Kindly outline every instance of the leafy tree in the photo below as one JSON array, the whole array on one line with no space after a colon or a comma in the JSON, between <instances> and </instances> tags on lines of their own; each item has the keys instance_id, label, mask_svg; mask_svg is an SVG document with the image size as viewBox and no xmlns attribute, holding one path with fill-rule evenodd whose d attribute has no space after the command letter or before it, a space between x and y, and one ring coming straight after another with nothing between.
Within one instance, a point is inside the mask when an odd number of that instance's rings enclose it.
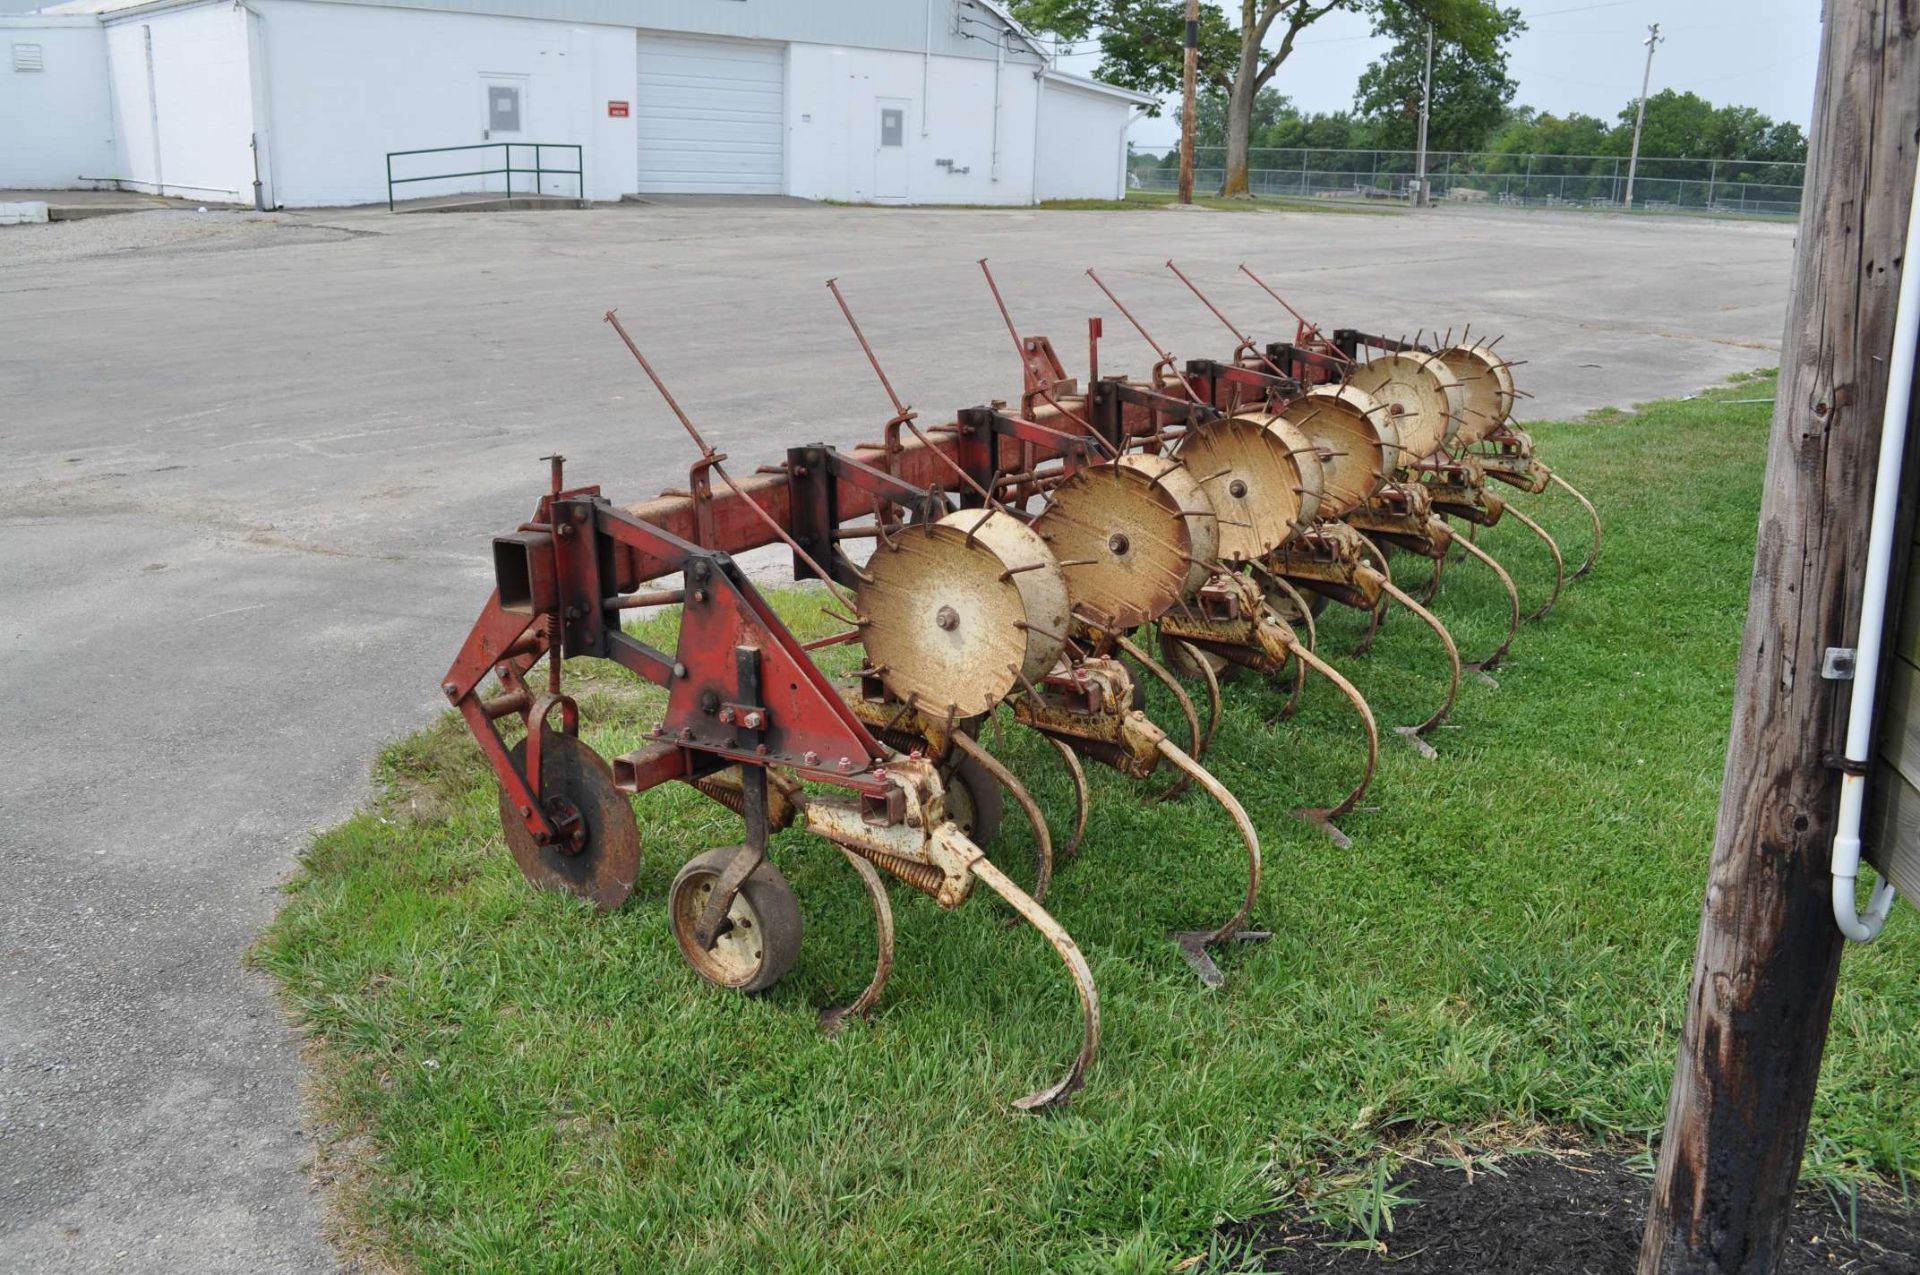
<instances>
[{"instance_id":1,"label":"leafy tree","mask_svg":"<svg viewBox=\"0 0 1920 1275\"><path fill-rule=\"evenodd\" d=\"M1733 157L1719 153L1719 116L1712 104L1696 94L1668 89L1647 97L1640 152L1643 156L1691 159ZM1630 154L1637 107L1637 102L1630 102L1619 114L1620 125L1609 136L1611 152L1622 155Z\"/></svg>"},{"instance_id":2,"label":"leafy tree","mask_svg":"<svg viewBox=\"0 0 1920 1275\"><path fill-rule=\"evenodd\" d=\"M1576 112L1562 117L1523 108L1510 118L1489 144L1492 151L1507 154L1608 155L1609 126L1604 120Z\"/></svg>"},{"instance_id":3,"label":"leafy tree","mask_svg":"<svg viewBox=\"0 0 1920 1275\"><path fill-rule=\"evenodd\" d=\"M1268 87L1257 95L1252 112L1250 146L1253 150L1346 149L1371 145L1373 133L1369 125L1344 112L1302 114L1289 99ZM1196 147L1217 148L1225 145L1228 100L1225 94L1214 91L1200 95L1196 101Z\"/></svg>"},{"instance_id":4,"label":"leafy tree","mask_svg":"<svg viewBox=\"0 0 1920 1275\"><path fill-rule=\"evenodd\" d=\"M1421 22L1431 21L1442 38L1458 42L1479 58L1496 42L1501 12L1491 0L1220 0L1200 6L1198 79L1225 99L1225 174L1221 194L1249 198L1248 165L1256 104L1260 94L1294 50L1300 32L1335 10L1417 16ZM1013 12L1023 23L1073 41L1098 36L1103 53L1101 77L1143 91L1168 94L1180 83L1183 63L1185 0L1015 0Z\"/></svg>"},{"instance_id":5,"label":"leafy tree","mask_svg":"<svg viewBox=\"0 0 1920 1275\"><path fill-rule=\"evenodd\" d=\"M1481 149L1506 118L1517 87L1507 74L1506 45L1526 27L1517 9L1503 9L1476 16L1466 38L1434 39L1428 146L1439 151L1469 151ZM1383 4L1375 16L1374 33L1394 40L1390 50L1363 71L1356 90L1355 112L1370 123L1383 148L1406 150L1416 146L1427 50L1427 21L1420 13L1403 4Z\"/></svg>"}]
</instances>

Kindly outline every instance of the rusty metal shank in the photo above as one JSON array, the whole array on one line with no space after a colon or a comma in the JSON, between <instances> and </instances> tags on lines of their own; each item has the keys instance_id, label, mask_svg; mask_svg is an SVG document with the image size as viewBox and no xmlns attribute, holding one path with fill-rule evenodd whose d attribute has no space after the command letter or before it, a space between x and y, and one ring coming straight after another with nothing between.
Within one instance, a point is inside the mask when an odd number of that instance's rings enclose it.
<instances>
[{"instance_id":1,"label":"rusty metal shank","mask_svg":"<svg viewBox=\"0 0 1920 1275\"><path fill-rule=\"evenodd\" d=\"M1548 475L1551 482L1559 486L1575 498L1587 512L1592 528L1592 542L1586 558L1570 578L1576 582L1589 573L1599 558L1601 547L1601 523L1595 507L1585 495L1569 483L1556 471L1549 468Z\"/></svg>"},{"instance_id":2,"label":"rusty metal shank","mask_svg":"<svg viewBox=\"0 0 1920 1275\"><path fill-rule=\"evenodd\" d=\"M970 863L970 871L978 880L996 892L1052 946L1068 969L1081 1005L1084 1037L1078 1054L1065 1075L1052 1085L1014 1101L1014 1107L1024 1110L1042 1109L1063 1102L1084 1085L1084 1078L1097 1053L1100 1033L1100 1016L1098 996L1090 968L1071 936L1043 907L1021 889L984 855Z\"/></svg>"},{"instance_id":3,"label":"rusty metal shank","mask_svg":"<svg viewBox=\"0 0 1920 1275\"><path fill-rule=\"evenodd\" d=\"M1189 643L1175 640L1175 647L1185 656L1189 663L1201 676L1207 688L1208 698L1208 718L1206 727L1195 753L1195 757L1204 757L1210 747L1223 712L1223 702L1219 678L1211 662L1200 650Z\"/></svg>"},{"instance_id":4,"label":"rusty metal shank","mask_svg":"<svg viewBox=\"0 0 1920 1275\"><path fill-rule=\"evenodd\" d=\"M1244 809L1231 792L1195 760L1163 736L1156 743L1163 757L1198 783L1223 807L1233 821L1247 850L1248 868L1246 888L1240 907L1225 923L1211 931L1180 932L1172 936L1205 986L1216 987L1224 985L1225 979L1207 949L1229 941L1256 941L1272 937L1270 931L1251 931L1242 929L1256 904L1261 881L1262 865L1258 835Z\"/></svg>"},{"instance_id":5,"label":"rusty metal shank","mask_svg":"<svg viewBox=\"0 0 1920 1275\"><path fill-rule=\"evenodd\" d=\"M1510 575L1500 563L1470 539L1455 536L1454 543L1487 565L1498 577L1508 597L1510 612L1509 626L1505 638L1493 652L1482 660L1468 662L1466 666L1484 675L1496 666L1507 653L1521 622L1521 611L1516 587Z\"/></svg>"},{"instance_id":6,"label":"rusty metal shank","mask_svg":"<svg viewBox=\"0 0 1920 1275\"><path fill-rule=\"evenodd\" d=\"M1443 623L1430 611L1388 579L1382 588L1431 628L1440 639L1447 656L1449 667L1449 683L1446 696L1441 706L1428 718L1417 726L1395 727L1396 731L1415 745L1430 759L1437 755L1424 741L1424 736L1439 726L1449 715L1456 699L1461 676L1462 664L1456 644Z\"/></svg>"},{"instance_id":7,"label":"rusty metal shank","mask_svg":"<svg viewBox=\"0 0 1920 1275\"><path fill-rule=\"evenodd\" d=\"M1334 824L1334 820L1353 810L1370 785L1377 766L1379 746L1377 726L1369 705L1354 685L1330 665L1296 643L1294 649L1295 655L1338 687L1352 703L1360 717L1367 737L1367 761L1362 777L1346 797L1332 807L1303 809L1295 812L1297 816L1322 827L1344 848L1351 844L1346 835Z\"/></svg>"},{"instance_id":8,"label":"rusty metal shank","mask_svg":"<svg viewBox=\"0 0 1920 1275\"><path fill-rule=\"evenodd\" d=\"M962 730L952 733L952 742L955 748L980 764L997 783L1014 798L1028 820L1035 841L1036 873L1032 896L1036 902L1044 902L1053 872L1053 850L1049 828L1037 803L1025 785L1002 763Z\"/></svg>"},{"instance_id":9,"label":"rusty metal shank","mask_svg":"<svg viewBox=\"0 0 1920 1275\"><path fill-rule=\"evenodd\" d=\"M1552 536L1533 519L1508 501L1504 511L1517 520L1544 543L1550 551L1554 566L1554 584L1548 599L1533 612L1523 617L1527 623L1543 618L1552 611L1558 600L1565 583L1565 566L1562 551Z\"/></svg>"},{"instance_id":10,"label":"rusty metal shank","mask_svg":"<svg viewBox=\"0 0 1920 1275\"><path fill-rule=\"evenodd\" d=\"M884 882L876 868L867 860L845 846L834 843L860 877L874 911L878 949L874 974L866 988L849 1004L824 1010L819 1015L820 1028L829 1034L835 1034L849 1017L865 1017L877 1003L890 976L894 958L894 922L888 894Z\"/></svg>"},{"instance_id":11,"label":"rusty metal shank","mask_svg":"<svg viewBox=\"0 0 1920 1275\"><path fill-rule=\"evenodd\" d=\"M1076 856L1086 829L1090 805L1090 789L1086 773L1075 751L1063 741L1041 732L1035 732L1053 748L1067 769L1074 790L1075 802L1075 816L1072 836L1057 852L1060 858L1071 859Z\"/></svg>"},{"instance_id":12,"label":"rusty metal shank","mask_svg":"<svg viewBox=\"0 0 1920 1275\"><path fill-rule=\"evenodd\" d=\"M1124 635L1116 633L1113 637L1116 645L1135 660L1172 692L1188 726L1190 742L1195 753L1204 750L1205 738L1190 696L1172 673ZM1191 780L1190 775L1183 774L1173 785L1155 799L1161 801L1171 800L1185 791Z\"/></svg>"}]
</instances>

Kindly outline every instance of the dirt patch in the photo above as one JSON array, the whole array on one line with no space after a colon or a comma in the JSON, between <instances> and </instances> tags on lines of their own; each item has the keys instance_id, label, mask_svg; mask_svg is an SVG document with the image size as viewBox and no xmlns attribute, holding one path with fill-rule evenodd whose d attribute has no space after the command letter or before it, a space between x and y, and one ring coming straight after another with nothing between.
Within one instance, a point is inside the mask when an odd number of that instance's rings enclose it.
<instances>
[{"instance_id":1,"label":"dirt patch","mask_svg":"<svg viewBox=\"0 0 1920 1275\"><path fill-rule=\"evenodd\" d=\"M1263 1216L1222 1228L1223 1246L1252 1258L1244 1269L1336 1275L1393 1272L1397 1275L1630 1275L1635 1266L1651 1182L1615 1155L1541 1152L1475 1165L1472 1172L1439 1163L1411 1163L1375 1196L1391 1203L1391 1231L1371 1208L1360 1210L1369 1223L1330 1223L1300 1211ZM1850 1275L1920 1275L1920 1212L1894 1199L1861 1197L1856 1230L1823 1192L1803 1192L1792 1221L1788 1249L1777 1268L1778 1275L1846 1272Z\"/></svg>"}]
</instances>

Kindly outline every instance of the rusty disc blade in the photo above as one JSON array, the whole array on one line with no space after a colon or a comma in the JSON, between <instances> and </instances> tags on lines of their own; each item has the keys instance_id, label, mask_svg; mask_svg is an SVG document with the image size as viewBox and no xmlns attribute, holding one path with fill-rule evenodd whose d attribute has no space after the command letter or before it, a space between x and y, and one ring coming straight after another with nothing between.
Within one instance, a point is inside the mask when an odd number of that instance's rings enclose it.
<instances>
[{"instance_id":1,"label":"rusty disc blade","mask_svg":"<svg viewBox=\"0 0 1920 1275\"><path fill-rule=\"evenodd\" d=\"M594 903L602 912L617 909L630 895L638 871L640 852L638 830L629 797L615 789L610 765L576 737L550 732L543 743L540 788L543 799L564 798L578 813L586 829L585 844L577 852L537 843L503 792L499 798L502 829L516 862L526 879L540 888L567 892ZM511 753L516 767L525 765L526 740L516 743Z\"/></svg>"}]
</instances>

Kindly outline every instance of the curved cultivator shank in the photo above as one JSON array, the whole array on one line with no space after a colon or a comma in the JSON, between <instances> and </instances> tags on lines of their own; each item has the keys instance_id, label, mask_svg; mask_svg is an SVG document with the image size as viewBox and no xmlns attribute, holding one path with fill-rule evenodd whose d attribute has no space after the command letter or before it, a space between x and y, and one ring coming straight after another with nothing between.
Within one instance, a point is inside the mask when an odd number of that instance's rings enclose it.
<instances>
[{"instance_id":1,"label":"curved cultivator shank","mask_svg":"<svg viewBox=\"0 0 1920 1275\"><path fill-rule=\"evenodd\" d=\"M1099 1046L1100 1004L1088 960L1044 902L1055 873L1078 854L1093 807L1087 759L1138 782L1172 771L1161 801L1202 794L1227 814L1245 869L1236 907L1220 924L1173 935L1204 984L1224 986L1218 952L1271 932L1248 928L1261 902L1262 853L1254 817L1203 763L1229 697L1267 696L1263 719L1289 719L1313 671L1351 703L1366 738L1359 779L1336 803L1294 811L1351 846L1335 821L1355 811L1376 775L1379 732L1366 696L1320 651L1327 606L1362 614L1361 655L1395 602L1439 639L1449 668L1438 708L1397 732L1423 751L1454 705L1462 667L1491 668L1508 652L1522 621L1519 596L1502 564L1447 521L1492 528L1509 512L1551 551L1553 594L1526 618L1541 619L1598 558L1601 526L1590 501L1540 461L1511 414L1522 394L1496 341L1423 346L1296 320L1289 340L1259 342L1167 263L1234 337L1227 359L1176 361L1092 271L1087 272L1154 353L1146 379L1099 374L1100 320L1089 323L1089 380L1071 379L1047 338L1020 335L989 271L986 277L1021 362L1021 393L925 426L897 394L836 283L828 283L891 407L880 441L846 450L810 443L736 482L614 314L606 316L698 450L685 489L622 508L591 486L568 486L559 456L531 519L493 542L496 588L442 684L499 777L504 838L529 882L618 908L639 878L640 836L631 798L678 780L739 815L742 841L698 853L676 875L665 903L675 941L693 971L719 987L750 994L775 984L801 957L801 910L772 856L772 835L790 827L829 842L854 870L874 915L876 958L867 986L819 1016L827 1031L877 1009L894 968L893 882L955 909L982 884L1042 936L1062 963L1081 1011L1080 1042L1063 1076L1013 1105L1050 1107L1082 1088ZM1444 620L1391 580L1385 545L1444 565L1455 545L1495 573L1509 598L1508 635L1489 657L1465 665ZM580 656L613 661L665 691L663 717L641 748L605 759L585 743L563 665ZM803 645L737 566L733 554L778 543L791 551L796 579L821 581L845 630ZM1066 768L1074 807L1057 844L1045 810L982 729L1007 717L1038 732ZM1528 493L1559 485L1589 511L1594 544L1571 578L1550 534L1486 489L1492 477ZM1036 857L1031 890L1015 883L989 856L1009 797L1031 827ZM677 607L678 635L669 653L632 636L629 615ZM1173 697L1184 747L1148 716L1136 668ZM830 681L812 652L844 643L861 656L852 678ZM1204 724L1189 683L1204 687Z\"/></svg>"}]
</instances>

